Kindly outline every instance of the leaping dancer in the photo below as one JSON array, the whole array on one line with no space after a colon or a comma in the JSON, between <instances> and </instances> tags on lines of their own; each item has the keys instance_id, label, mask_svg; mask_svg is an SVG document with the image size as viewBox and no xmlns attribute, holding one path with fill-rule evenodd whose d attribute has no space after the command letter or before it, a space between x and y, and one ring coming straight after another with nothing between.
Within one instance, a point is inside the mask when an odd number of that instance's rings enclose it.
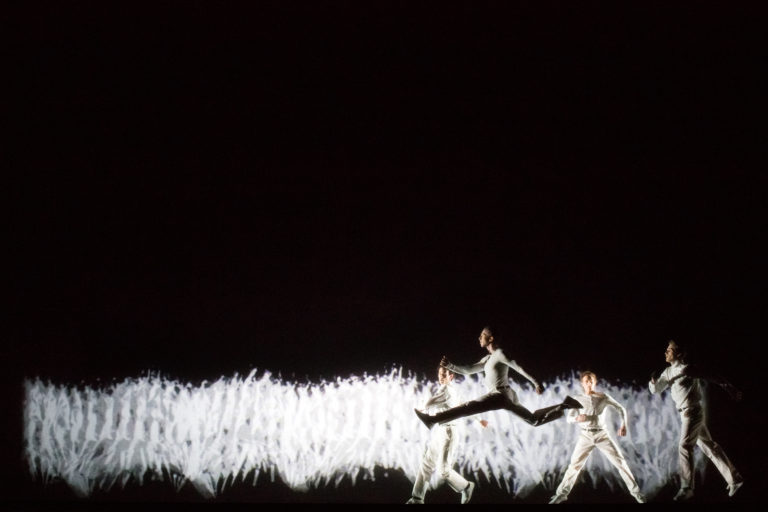
<instances>
[{"instance_id":1,"label":"leaping dancer","mask_svg":"<svg viewBox=\"0 0 768 512\"><path fill-rule=\"evenodd\" d=\"M509 386L508 369L511 368L531 382L539 395L544 391L538 382L513 360L508 359L494 336L490 327L485 327L479 337L480 346L487 350L488 354L472 366L461 366L450 363L444 355L441 360L440 365L455 373L469 375L484 372L484 380L488 393L478 398L430 416L414 408L414 410L420 420L430 429L436 423L442 424L459 418L493 410L506 409L533 426L539 426L562 417L566 409L582 407L580 403L569 396L561 403L532 412L519 403L516 392Z\"/></svg>"}]
</instances>

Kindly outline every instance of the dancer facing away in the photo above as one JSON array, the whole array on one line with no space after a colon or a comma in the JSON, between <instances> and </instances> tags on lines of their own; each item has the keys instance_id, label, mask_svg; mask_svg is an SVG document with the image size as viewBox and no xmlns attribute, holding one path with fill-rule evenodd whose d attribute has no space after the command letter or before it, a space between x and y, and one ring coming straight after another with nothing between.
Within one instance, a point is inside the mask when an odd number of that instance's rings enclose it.
<instances>
[{"instance_id":1,"label":"dancer facing away","mask_svg":"<svg viewBox=\"0 0 768 512\"><path fill-rule=\"evenodd\" d=\"M663 371L658 379L652 377L649 383L650 393L660 393L669 388L681 418L678 465L681 487L673 500L684 501L693 497L694 482L693 467L693 448L696 444L712 462L727 482L730 497L743 485L743 478L730 461L721 447L713 440L707 427L701 401L702 397L698 379L708 380L723 388L734 400L741 400L741 392L729 383L720 377L705 375L701 369L686 363L684 350L673 340L669 340L665 353L665 361L671 365Z\"/></svg>"},{"instance_id":2,"label":"dancer facing away","mask_svg":"<svg viewBox=\"0 0 768 512\"><path fill-rule=\"evenodd\" d=\"M414 412L429 429L436 423L444 423L455 419L493 410L507 409L531 425L539 426L562 417L566 409L582 407L579 402L570 397L566 397L563 403L537 410L532 412L519 403L515 391L509 386L507 369L511 368L529 380L535 387L537 393L541 394L544 390L538 382L513 360L508 359L494 336L490 327L485 327L479 337L480 346L487 350L488 354L472 366L463 366L451 364L444 355L440 365L456 373L467 375L484 372L485 382L488 393L476 399L433 415L428 415L417 410Z\"/></svg>"},{"instance_id":3,"label":"dancer facing away","mask_svg":"<svg viewBox=\"0 0 768 512\"><path fill-rule=\"evenodd\" d=\"M605 427L604 413L608 405L614 408L621 414L622 422L618 432L618 436L625 436L627 432L627 416L625 408L607 393L596 391L597 379L596 374L590 371L580 373L580 383L585 393L575 398L582 403L582 409L571 409L565 419L570 423L578 423L581 430L568 467L562 480L549 503L554 504L560 503L566 500L581 470L594 448L599 449L618 470L630 493L638 503L645 503L645 499L626 461L617 444L611 437Z\"/></svg>"},{"instance_id":4,"label":"dancer facing away","mask_svg":"<svg viewBox=\"0 0 768 512\"><path fill-rule=\"evenodd\" d=\"M422 458L421 467L414 484L411 497L406 504L423 504L427 486L432 475L437 468L441 477L455 491L461 494L461 504L467 504L471 499L475 484L467 480L452 468L456 458L455 449L460 435L453 421L441 425L432 432ZM444 367L438 367L438 381L440 386L436 393L426 401L424 409L445 410L459 403L457 393L452 384L455 374ZM480 420L483 427L487 427L487 422Z\"/></svg>"}]
</instances>

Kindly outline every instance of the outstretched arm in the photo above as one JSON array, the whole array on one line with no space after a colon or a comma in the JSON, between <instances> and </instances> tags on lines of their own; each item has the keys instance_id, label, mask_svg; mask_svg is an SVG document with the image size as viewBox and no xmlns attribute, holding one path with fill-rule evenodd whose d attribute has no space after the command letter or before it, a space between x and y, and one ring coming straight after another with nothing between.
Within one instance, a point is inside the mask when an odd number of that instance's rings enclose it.
<instances>
[{"instance_id":1,"label":"outstretched arm","mask_svg":"<svg viewBox=\"0 0 768 512\"><path fill-rule=\"evenodd\" d=\"M484 368L484 364L487 356L476 363L472 365L467 366L454 364L449 361L446 356L442 356L442 358L440 362L440 366L442 366L453 372L458 373L464 375L469 375L478 373L482 372Z\"/></svg>"},{"instance_id":2,"label":"outstretched arm","mask_svg":"<svg viewBox=\"0 0 768 512\"><path fill-rule=\"evenodd\" d=\"M688 365L685 369L684 373L688 376L695 378L702 379L712 383L720 387L735 401L740 401L743 396L742 392L720 375L709 372L697 365Z\"/></svg>"},{"instance_id":3,"label":"outstretched arm","mask_svg":"<svg viewBox=\"0 0 768 512\"><path fill-rule=\"evenodd\" d=\"M534 386L537 393L540 394L543 392L543 388L535 378L529 374L518 364L513 360L508 359L505 354L501 352L499 360L508 366L527 379Z\"/></svg>"}]
</instances>

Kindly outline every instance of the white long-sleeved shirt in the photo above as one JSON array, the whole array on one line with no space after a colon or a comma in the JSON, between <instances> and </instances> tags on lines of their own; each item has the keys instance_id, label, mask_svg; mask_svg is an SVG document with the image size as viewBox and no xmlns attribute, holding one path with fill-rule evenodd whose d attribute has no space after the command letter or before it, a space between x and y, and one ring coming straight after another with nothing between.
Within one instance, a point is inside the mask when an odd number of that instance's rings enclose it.
<instances>
[{"instance_id":1,"label":"white long-sleeved shirt","mask_svg":"<svg viewBox=\"0 0 768 512\"><path fill-rule=\"evenodd\" d=\"M689 407L700 407L701 403L701 392L698 379L687 376L681 376L688 365L679 361L674 361L669 367L665 369L655 383L649 381L649 389L651 393L662 393L665 389L670 388L672 398L678 409L683 409Z\"/></svg>"},{"instance_id":2,"label":"white long-sleeved shirt","mask_svg":"<svg viewBox=\"0 0 768 512\"><path fill-rule=\"evenodd\" d=\"M622 424L627 425L627 415L626 410L623 406L607 393L601 392L596 392L589 395L583 394L577 396L574 398L582 404L582 408L578 409L570 409L566 417L566 421L570 423L577 423L582 430L605 429L605 411L607 406L611 406L619 412ZM580 422L576 421L577 416L581 414L586 415L586 421Z\"/></svg>"},{"instance_id":3,"label":"white long-sleeved shirt","mask_svg":"<svg viewBox=\"0 0 768 512\"><path fill-rule=\"evenodd\" d=\"M427 400L424 406L424 410L430 414L434 414L461 404L459 393L450 383L440 386L436 392ZM448 422L441 426L449 426L454 425L454 422Z\"/></svg>"},{"instance_id":4,"label":"white long-sleeved shirt","mask_svg":"<svg viewBox=\"0 0 768 512\"><path fill-rule=\"evenodd\" d=\"M496 348L493 352L488 354L475 364L468 366L449 364L448 369L454 372L466 375L474 374L484 372L484 382L486 387L489 392L494 391L501 387L509 385L508 380L508 368L511 368L531 382L535 386L539 386L538 382L513 360L508 359L501 348Z\"/></svg>"}]
</instances>

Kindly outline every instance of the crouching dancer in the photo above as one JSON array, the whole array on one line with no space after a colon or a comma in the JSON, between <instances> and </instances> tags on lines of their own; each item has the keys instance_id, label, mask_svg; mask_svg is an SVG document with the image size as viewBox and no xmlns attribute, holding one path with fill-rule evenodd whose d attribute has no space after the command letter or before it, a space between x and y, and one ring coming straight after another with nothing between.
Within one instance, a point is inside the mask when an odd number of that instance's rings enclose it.
<instances>
[{"instance_id":1,"label":"crouching dancer","mask_svg":"<svg viewBox=\"0 0 768 512\"><path fill-rule=\"evenodd\" d=\"M508 359L496 340L490 328L485 326L479 337L480 346L487 350L488 354L472 366L463 366L451 364L444 355L440 364L453 372L467 375L484 372L485 382L488 393L476 399L430 416L415 409L416 414L429 429L436 423L445 423L459 418L493 410L506 409L533 426L539 426L562 417L566 409L582 407L579 402L568 396L563 403L537 410L532 412L519 403L515 392L509 385L507 369L511 368L530 381L539 395L543 392L542 386L513 360Z\"/></svg>"},{"instance_id":2,"label":"crouching dancer","mask_svg":"<svg viewBox=\"0 0 768 512\"><path fill-rule=\"evenodd\" d=\"M619 403L606 393L596 391L597 377L592 371L581 372L580 381L584 394L575 398L582 403L582 409L571 409L566 418L569 423L578 423L581 430L568 467L562 480L549 503L554 504L560 503L566 500L581 470L587 461L592 451L596 448L600 450L617 469L628 490L638 503L645 503L645 499L628 465L617 444L611 437L605 427L604 414L607 406L612 406L621 414L622 422L618 432L618 436L625 436L627 432L627 416L625 408Z\"/></svg>"}]
</instances>

